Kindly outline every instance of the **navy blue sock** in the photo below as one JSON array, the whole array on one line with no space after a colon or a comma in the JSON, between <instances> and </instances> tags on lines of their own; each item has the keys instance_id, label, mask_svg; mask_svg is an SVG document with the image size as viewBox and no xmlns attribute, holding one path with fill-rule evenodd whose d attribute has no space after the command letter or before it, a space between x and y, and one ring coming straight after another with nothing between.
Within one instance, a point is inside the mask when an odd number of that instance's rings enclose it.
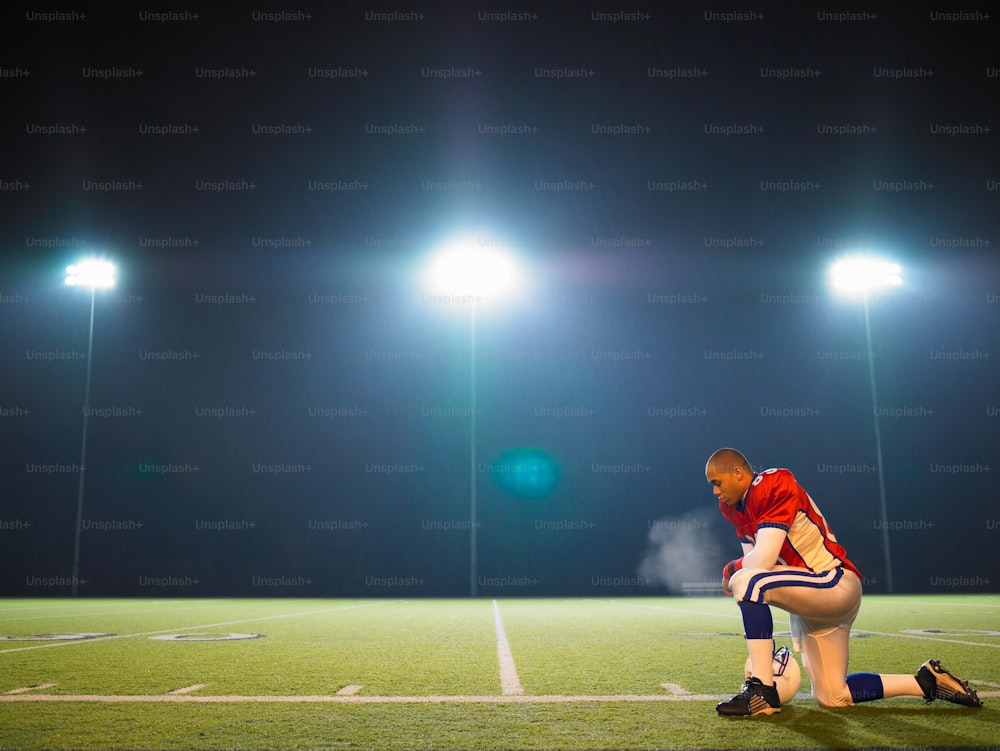
<instances>
[{"instance_id":1,"label":"navy blue sock","mask_svg":"<svg viewBox=\"0 0 1000 751\"><path fill-rule=\"evenodd\" d=\"M883 698L883 685L879 675L870 673L851 673L846 679L852 698L855 703L859 703L881 699Z\"/></svg>"},{"instance_id":2,"label":"navy blue sock","mask_svg":"<svg viewBox=\"0 0 1000 751\"><path fill-rule=\"evenodd\" d=\"M765 604L745 601L740 601L738 604L742 612L745 639L773 639L773 617L769 606Z\"/></svg>"}]
</instances>

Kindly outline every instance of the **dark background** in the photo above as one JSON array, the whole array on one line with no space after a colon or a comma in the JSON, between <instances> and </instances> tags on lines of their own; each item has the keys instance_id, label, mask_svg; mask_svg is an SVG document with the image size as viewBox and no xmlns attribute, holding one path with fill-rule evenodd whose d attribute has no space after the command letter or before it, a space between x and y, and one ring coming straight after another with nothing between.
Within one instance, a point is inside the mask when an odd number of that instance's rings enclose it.
<instances>
[{"instance_id":1,"label":"dark background","mask_svg":"<svg viewBox=\"0 0 1000 751\"><path fill-rule=\"evenodd\" d=\"M63 285L65 266L90 253L104 254L118 264L118 287L97 293L78 585L79 595L258 596L634 595L679 591L678 582L712 579L740 549L718 514L702 468L714 448L735 445L758 467L788 466L817 501L874 593L890 590L882 540L891 543L894 592L997 592L1000 306L998 112L1000 69L995 17L975 7L948 16L941 5L868 3L845 11L822 4L482 4L413 2L194 9L2 11L0 201L0 595L64 595L72 589L90 294ZM470 350L470 305L429 297L422 274L435 250L455 235L516 257L522 282L508 299L476 304L476 349ZM831 261L855 249L882 253L901 264L904 284L869 300L889 523L881 515L863 304L834 296L826 277ZM470 476L475 462L477 566L470 569ZM470 455L470 354L475 356L476 454Z\"/></svg>"}]
</instances>

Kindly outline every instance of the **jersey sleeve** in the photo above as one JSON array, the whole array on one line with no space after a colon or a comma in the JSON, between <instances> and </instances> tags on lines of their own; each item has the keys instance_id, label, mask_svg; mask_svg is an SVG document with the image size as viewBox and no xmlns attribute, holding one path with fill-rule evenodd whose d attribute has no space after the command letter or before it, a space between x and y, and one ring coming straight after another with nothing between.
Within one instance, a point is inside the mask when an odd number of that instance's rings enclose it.
<instances>
[{"instance_id":1,"label":"jersey sleeve","mask_svg":"<svg viewBox=\"0 0 1000 751\"><path fill-rule=\"evenodd\" d=\"M787 470L780 469L764 471L753 480L761 486L758 490L762 495L759 502L756 518L758 528L765 527L774 527L782 529L787 532L795 521L800 506L798 496L800 489L792 474Z\"/></svg>"}]
</instances>

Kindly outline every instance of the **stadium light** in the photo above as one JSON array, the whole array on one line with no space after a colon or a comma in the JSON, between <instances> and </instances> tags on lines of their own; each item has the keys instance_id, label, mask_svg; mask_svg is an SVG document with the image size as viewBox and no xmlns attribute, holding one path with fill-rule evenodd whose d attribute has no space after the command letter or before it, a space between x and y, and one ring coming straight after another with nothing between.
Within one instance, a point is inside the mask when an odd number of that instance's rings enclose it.
<instances>
[{"instance_id":1,"label":"stadium light","mask_svg":"<svg viewBox=\"0 0 1000 751\"><path fill-rule=\"evenodd\" d=\"M90 258L67 267L66 272L65 285L90 289L90 313L83 416L80 469L78 488L76 525L75 529L71 589L73 597L78 594L80 545L82 524L86 458L87 431L90 408L90 390L96 289L111 289L116 283L116 268L111 262L101 258Z\"/></svg>"},{"instance_id":2,"label":"stadium light","mask_svg":"<svg viewBox=\"0 0 1000 751\"><path fill-rule=\"evenodd\" d=\"M870 291L890 286L902 285L901 268L898 264L877 257L866 255L855 255L841 259L833 264L830 271L831 279L834 288L842 293L867 295Z\"/></svg>"},{"instance_id":3,"label":"stadium light","mask_svg":"<svg viewBox=\"0 0 1000 751\"><path fill-rule=\"evenodd\" d=\"M483 242L483 238L461 237L449 242L430 260L426 282L432 294L426 300L450 305L465 304L469 305L470 323L470 575L470 596L478 596L477 513L477 456L476 333L477 307L501 301L514 288L518 274L514 259L491 244Z\"/></svg>"},{"instance_id":4,"label":"stadium light","mask_svg":"<svg viewBox=\"0 0 1000 751\"><path fill-rule=\"evenodd\" d=\"M495 302L503 298L513 288L516 275L516 269L513 259L508 255L493 247L483 247L483 239L462 237L445 245L432 260L428 272L428 285L436 294L472 298L467 301L479 304Z\"/></svg>"},{"instance_id":5,"label":"stadium light","mask_svg":"<svg viewBox=\"0 0 1000 751\"><path fill-rule=\"evenodd\" d=\"M872 339L870 321L869 296L873 291L902 284L901 268L898 264L875 256L858 254L846 257L835 262L830 269L830 279L835 290L843 294L862 296L871 394L873 413L882 528L882 536L887 593L893 593L893 580L884 469Z\"/></svg>"},{"instance_id":6,"label":"stadium light","mask_svg":"<svg viewBox=\"0 0 1000 751\"><path fill-rule=\"evenodd\" d=\"M77 286L86 287L92 290L109 288L115 286L116 268L111 262L101 258L90 258L67 267L65 283L70 286Z\"/></svg>"}]
</instances>

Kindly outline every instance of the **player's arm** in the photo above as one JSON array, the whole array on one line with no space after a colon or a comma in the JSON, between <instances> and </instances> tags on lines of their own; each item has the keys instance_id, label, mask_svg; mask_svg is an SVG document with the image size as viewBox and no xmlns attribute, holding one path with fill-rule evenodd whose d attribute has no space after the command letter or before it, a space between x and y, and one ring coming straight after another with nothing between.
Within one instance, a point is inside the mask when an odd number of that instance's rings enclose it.
<instances>
[{"instance_id":1,"label":"player's arm","mask_svg":"<svg viewBox=\"0 0 1000 751\"><path fill-rule=\"evenodd\" d=\"M787 538L787 532L797 513L796 484L790 473L782 472L774 477L766 496L760 501L760 514L751 549L744 548L744 556L740 559L729 562L724 568L723 577L725 581L742 567L769 570L777 564L781 550Z\"/></svg>"},{"instance_id":2,"label":"player's arm","mask_svg":"<svg viewBox=\"0 0 1000 751\"><path fill-rule=\"evenodd\" d=\"M787 536L787 531L781 527L774 526L758 528L754 547L744 554L742 567L769 570L777 564L781 548Z\"/></svg>"},{"instance_id":3,"label":"player's arm","mask_svg":"<svg viewBox=\"0 0 1000 751\"><path fill-rule=\"evenodd\" d=\"M723 572L723 586L725 594L730 595L729 578L738 570L742 568L750 568L770 570L777 564L781 548L787 536L786 530L781 527L763 527L758 530L754 544L743 542L744 556L727 564Z\"/></svg>"}]
</instances>

